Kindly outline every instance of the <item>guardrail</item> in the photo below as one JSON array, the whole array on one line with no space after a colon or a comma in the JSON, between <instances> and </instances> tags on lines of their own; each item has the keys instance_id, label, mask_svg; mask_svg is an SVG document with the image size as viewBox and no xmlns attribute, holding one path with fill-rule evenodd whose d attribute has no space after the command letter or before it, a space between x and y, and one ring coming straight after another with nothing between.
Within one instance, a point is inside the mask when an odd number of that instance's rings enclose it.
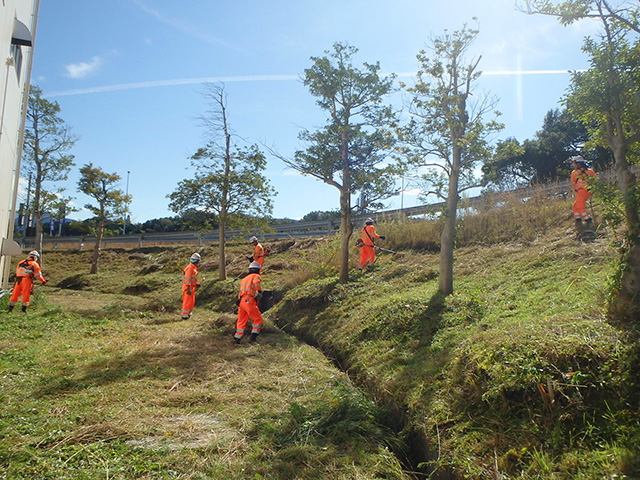
<instances>
[{"instance_id":1,"label":"guardrail","mask_svg":"<svg viewBox=\"0 0 640 480\"><path fill-rule=\"evenodd\" d=\"M193 244L201 246L207 243L215 243L219 241L219 230L213 230L204 232L175 232L115 235L103 237L100 248L139 248L162 245L178 245ZM255 232L261 239L268 240L299 237L334 235L339 233L340 219L332 219L323 221L301 222L270 225L270 232ZM443 207L444 201L426 205L361 214L352 216L353 224L363 223L368 216L378 222L389 219L431 216ZM460 204L470 208L491 198L495 201L500 201L500 197L517 194L520 198L525 198L533 193L566 194L570 189L569 182L561 182L541 187L525 188L506 192L492 193L466 199ZM95 236L43 237L43 247L55 249L77 249L92 248L96 240ZM227 240L248 238L246 231L230 229L225 232ZM35 243L33 236L21 240L23 249L32 248Z\"/></svg>"}]
</instances>

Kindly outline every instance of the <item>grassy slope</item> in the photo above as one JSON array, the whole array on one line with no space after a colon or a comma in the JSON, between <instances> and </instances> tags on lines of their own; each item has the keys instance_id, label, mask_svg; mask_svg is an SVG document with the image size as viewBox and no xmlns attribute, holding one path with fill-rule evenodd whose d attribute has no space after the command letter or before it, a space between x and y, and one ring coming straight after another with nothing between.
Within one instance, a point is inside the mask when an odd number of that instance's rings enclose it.
<instances>
[{"instance_id":1,"label":"grassy slope","mask_svg":"<svg viewBox=\"0 0 640 480\"><path fill-rule=\"evenodd\" d=\"M588 245L576 242L570 229L559 227L531 242L468 247L457 250L455 295L443 299L437 295L437 255L409 254L402 258L382 257L373 270L345 286L327 278L295 288L274 313L276 323L336 356L344 367L381 402L390 402L408 413L407 437L414 438L416 431L428 441L421 453L425 473L434 467L468 478L602 478L639 477L638 360L634 331L622 330L606 323L602 313L607 277L614 270L605 238Z\"/></svg>"},{"instance_id":2,"label":"grassy slope","mask_svg":"<svg viewBox=\"0 0 640 480\"><path fill-rule=\"evenodd\" d=\"M133 252L104 251L100 275L87 276L89 252L48 253L44 271L55 285L80 289L48 289L38 308L24 317L0 313L0 375L3 379L0 449L0 478L52 478L202 478L345 479L406 478L387 448L397 446L389 411L401 412L406 424L402 435L424 472L433 470L473 478L638 478L638 364L634 330L606 324L601 312L613 255L605 238L586 245L574 241L565 221L548 222L557 216L531 202L545 226L527 237L523 232L533 217L516 211L513 222L504 211L494 225L478 216L487 239L493 229L504 237L526 239L520 242L465 246L456 250L456 294L443 300L436 294L438 257L426 251L405 250L403 255L381 255L373 270L343 286L335 278L336 243L330 239L275 242L262 281L267 289L290 290L284 301L267 314L267 326L259 348L231 346L233 298L239 282L215 282L215 250L205 246L201 275L206 276L192 320L178 322L180 272L193 247L159 248ZM319 352L279 332L274 323L322 348L371 394L383 411L356 390ZM419 225L406 226L385 224L389 248L402 248L401 239L429 248ZM230 246L230 278L244 272L247 245Z\"/></svg>"}]
</instances>

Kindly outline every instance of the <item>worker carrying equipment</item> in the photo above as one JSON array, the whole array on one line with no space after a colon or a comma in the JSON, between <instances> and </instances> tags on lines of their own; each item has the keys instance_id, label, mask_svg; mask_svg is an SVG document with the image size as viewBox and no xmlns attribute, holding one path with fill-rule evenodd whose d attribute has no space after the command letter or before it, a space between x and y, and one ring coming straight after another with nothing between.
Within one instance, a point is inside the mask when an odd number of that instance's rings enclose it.
<instances>
[{"instance_id":1,"label":"worker carrying equipment","mask_svg":"<svg viewBox=\"0 0 640 480\"><path fill-rule=\"evenodd\" d=\"M48 282L43 276L40 266L38 262L40 255L36 250L30 252L28 257L17 265L15 285L9 302L8 311L11 312L22 295L22 311L25 312L30 303L30 299L33 289L33 281L38 279L43 285Z\"/></svg>"},{"instance_id":2,"label":"worker carrying equipment","mask_svg":"<svg viewBox=\"0 0 640 480\"><path fill-rule=\"evenodd\" d=\"M189 319L195 304L195 298L196 290L201 286L198 282L198 264L202 257L197 253L193 253L190 259L189 264L185 267L184 271L182 287L182 305L181 318L184 320Z\"/></svg>"},{"instance_id":3,"label":"worker carrying equipment","mask_svg":"<svg viewBox=\"0 0 640 480\"><path fill-rule=\"evenodd\" d=\"M260 275L261 265L256 261L252 261L249 267L249 274L243 278L240 287L240 291L238 295L238 316L234 338L235 343L239 344L244 335L245 328L249 319L252 319L252 328L249 343L255 343L261 331L263 320L258 305L261 289L261 279Z\"/></svg>"},{"instance_id":4,"label":"worker carrying equipment","mask_svg":"<svg viewBox=\"0 0 640 480\"><path fill-rule=\"evenodd\" d=\"M360 240L357 244L360 248L360 261L357 268L362 273L367 266L367 265L375 262L375 244L374 239L380 238L385 240L385 237L377 234L375 230L373 219L367 218L365 222Z\"/></svg>"},{"instance_id":5,"label":"worker carrying equipment","mask_svg":"<svg viewBox=\"0 0 640 480\"><path fill-rule=\"evenodd\" d=\"M260 266L260 274L264 265L264 257L270 253L270 251L268 248L264 248L259 242L257 236L252 236L250 241L254 246L254 252L252 256L248 256L246 260L257 262Z\"/></svg>"},{"instance_id":6,"label":"worker carrying equipment","mask_svg":"<svg viewBox=\"0 0 640 480\"><path fill-rule=\"evenodd\" d=\"M596 174L587 164L582 156L574 156L569 159L574 168L571 174L571 184L576 194L576 198L573 207L573 217L577 224L581 224L584 220L588 225L593 221L586 209L586 203L592 194L588 189L588 177L596 178Z\"/></svg>"}]
</instances>

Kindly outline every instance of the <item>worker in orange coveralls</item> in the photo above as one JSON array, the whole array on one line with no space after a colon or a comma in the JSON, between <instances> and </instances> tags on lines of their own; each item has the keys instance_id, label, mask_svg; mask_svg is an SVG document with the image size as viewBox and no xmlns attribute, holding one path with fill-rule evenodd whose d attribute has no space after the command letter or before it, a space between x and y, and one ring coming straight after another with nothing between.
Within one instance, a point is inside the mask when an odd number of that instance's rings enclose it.
<instances>
[{"instance_id":1,"label":"worker in orange coveralls","mask_svg":"<svg viewBox=\"0 0 640 480\"><path fill-rule=\"evenodd\" d=\"M369 263L375 263L375 244L374 239L380 238L385 240L385 237L377 234L373 222L372 218L367 218L363 227L360 241L358 243L360 246L360 261L357 268L362 273Z\"/></svg>"},{"instance_id":2,"label":"worker in orange coveralls","mask_svg":"<svg viewBox=\"0 0 640 480\"><path fill-rule=\"evenodd\" d=\"M586 203L592 194L588 189L587 178L596 176L595 172L587 164L583 157L579 156L570 157L574 169L571 174L571 184L576 193L576 198L573 207L573 217L577 225L581 225L584 220L589 226L593 220L586 209Z\"/></svg>"},{"instance_id":3,"label":"worker in orange coveralls","mask_svg":"<svg viewBox=\"0 0 640 480\"><path fill-rule=\"evenodd\" d=\"M30 298L33 287L33 280L39 280L43 285L48 282L43 276L38 260L40 256L36 250L30 252L28 257L19 263L16 272L16 281L9 303L8 311L11 312L22 295L22 311L25 312L30 303Z\"/></svg>"},{"instance_id":4,"label":"worker in orange coveralls","mask_svg":"<svg viewBox=\"0 0 640 480\"><path fill-rule=\"evenodd\" d=\"M263 321L258 305L261 289L261 279L260 274L261 266L257 261L253 261L249 266L249 274L242 279L237 301L238 307L238 316L234 341L238 345L244 335L245 328L249 319L253 322L249 343L255 343L262 327Z\"/></svg>"},{"instance_id":5,"label":"worker in orange coveralls","mask_svg":"<svg viewBox=\"0 0 640 480\"><path fill-rule=\"evenodd\" d=\"M196 291L200 285L198 282L198 264L202 257L197 253L192 253L189 264L185 267L184 272L182 290L182 296L183 302L182 307L181 318L185 320L190 318L195 302L195 297Z\"/></svg>"},{"instance_id":6,"label":"worker in orange coveralls","mask_svg":"<svg viewBox=\"0 0 640 480\"><path fill-rule=\"evenodd\" d=\"M260 266L260 273L262 272L262 268L264 265L264 257L269 253L259 242L257 237L253 236L250 240L254 247L254 252L252 256L247 257L248 260L257 262Z\"/></svg>"}]
</instances>

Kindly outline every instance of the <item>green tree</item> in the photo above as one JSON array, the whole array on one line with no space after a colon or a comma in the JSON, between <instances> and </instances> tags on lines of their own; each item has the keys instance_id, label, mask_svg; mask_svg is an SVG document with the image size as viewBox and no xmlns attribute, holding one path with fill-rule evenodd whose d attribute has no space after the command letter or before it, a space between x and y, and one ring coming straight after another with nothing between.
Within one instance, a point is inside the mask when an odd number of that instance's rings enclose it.
<instances>
[{"instance_id":1,"label":"green tree","mask_svg":"<svg viewBox=\"0 0 640 480\"><path fill-rule=\"evenodd\" d=\"M496 120L499 113L492 110L498 100L487 95L479 95L476 102L471 102L471 96L480 73L477 69L481 57L466 63L464 57L479 32L464 26L462 30L444 34L432 40L433 58L429 58L424 50L417 55L420 65L415 85L405 88L411 96L410 110L411 120L398 130L407 162L413 169L426 168L428 172L422 176L424 193L436 195L445 201L444 223L440 238L439 291L446 295L453 293L453 264L458 202L461 193L480 184L474 173L477 164L490 156L489 136L503 127ZM486 122L484 118L490 112L495 118Z\"/></svg>"},{"instance_id":2,"label":"green tree","mask_svg":"<svg viewBox=\"0 0 640 480\"><path fill-rule=\"evenodd\" d=\"M589 140L588 130L584 124L574 119L567 110L552 109L547 112L544 118L542 127L531 140L526 140L521 144L513 137L497 143L495 155L482 166L484 182L487 186L507 189L533 185L566 178L569 172L569 168L566 162L569 157L580 154L592 163L598 172L613 164L610 149L599 147L587 151L582 148Z\"/></svg>"},{"instance_id":3,"label":"green tree","mask_svg":"<svg viewBox=\"0 0 640 480\"><path fill-rule=\"evenodd\" d=\"M219 234L219 280L226 280L226 259L225 248L227 227L267 226L267 218L273 210L271 197L276 193L262 172L266 169L266 158L256 145L243 148L234 145L232 132L228 121L227 98L223 85L207 83L205 87L204 96L208 99L210 110L199 119L205 127L209 142L191 157L191 163L195 170L195 178L180 181L177 189L168 196L170 202L169 206L176 214L194 209L217 215Z\"/></svg>"},{"instance_id":4,"label":"green tree","mask_svg":"<svg viewBox=\"0 0 640 480\"><path fill-rule=\"evenodd\" d=\"M121 190L116 188L121 178L118 174L114 173L109 174L99 167L94 167L92 162L83 166L80 170L80 179L78 182L78 190L88 196L95 200L96 204L86 204L84 207L88 209L95 215L97 224L96 231L96 241L94 249L90 274L98 273L100 250L100 245L103 235L106 220L117 220L127 213L127 206L131 200L131 195L126 195Z\"/></svg>"},{"instance_id":5,"label":"green tree","mask_svg":"<svg viewBox=\"0 0 640 480\"><path fill-rule=\"evenodd\" d=\"M341 282L348 282L350 240L353 230L351 214L382 206L379 202L397 193L395 178L399 171L398 166L387 160L395 141L391 131L396 119L393 109L383 103L383 98L392 92L394 76L380 77L380 65L364 63L361 69L353 66L352 59L358 50L354 47L340 43L334 43L332 51L325 51L326 57L311 57L312 67L305 69L304 84L316 99L317 105L328 114L327 125L314 132L303 130L298 137L307 144L307 149L295 152L293 160L276 155L293 169L305 175L309 175L337 188L339 192L341 248L339 277ZM359 193L362 200L358 205L352 206L352 196Z\"/></svg>"},{"instance_id":6,"label":"green tree","mask_svg":"<svg viewBox=\"0 0 640 480\"><path fill-rule=\"evenodd\" d=\"M64 188L53 185L49 186L55 182L61 182L67 180L69 171L74 164L74 156L68 153L78 139L70 133L70 129L58 115L61 109L57 102L50 102L42 96L42 91L36 86L31 86L29 94L29 100L27 109L24 139L24 155L26 170L32 177L30 203L27 208L34 216L36 229L35 236L35 249L42 253L42 221L44 212L57 212L60 207L67 207L71 199L62 195Z\"/></svg>"},{"instance_id":7,"label":"green tree","mask_svg":"<svg viewBox=\"0 0 640 480\"><path fill-rule=\"evenodd\" d=\"M637 35L631 39L631 33L639 33L638 25L639 13L637 3L613 6L605 0L574 0L555 5L548 1L531 1L525 2L529 13L540 13L557 16L562 23L568 24L585 17L597 17L603 26L599 38L586 38L582 49L589 56L590 66L587 71L573 73L567 96L565 100L570 113L586 125L589 131L590 145L606 146L613 151L617 182L622 200L627 231L627 240L623 246L619 281L611 298L609 314L615 318L637 318L640 313L640 193L636 177L631 168L633 161L638 161L631 154L640 141L640 57L637 52L639 47Z\"/></svg>"}]
</instances>

